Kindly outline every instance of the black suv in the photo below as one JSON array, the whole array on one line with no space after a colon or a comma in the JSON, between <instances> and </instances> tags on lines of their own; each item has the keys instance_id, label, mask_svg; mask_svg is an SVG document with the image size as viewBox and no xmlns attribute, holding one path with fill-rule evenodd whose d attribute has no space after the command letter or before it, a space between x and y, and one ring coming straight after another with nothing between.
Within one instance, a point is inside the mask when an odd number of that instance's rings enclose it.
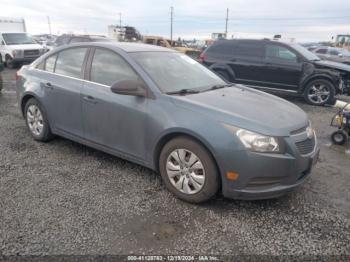
<instances>
[{"instance_id":1,"label":"black suv","mask_svg":"<svg viewBox=\"0 0 350 262\"><path fill-rule=\"evenodd\" d=\"M338 63L320 60L317 56L298 44L267 40L256 40L235 39L231 40L222 40L216 42L205 50L200 56L200 61L211 69L230 82L245 84L252 87L265 89L303 94L306 101L311 104L316 105L330 104L334 102L334 96L344 91L349 92L350 88L350 66Z\"/></svg>"}]
</instances>

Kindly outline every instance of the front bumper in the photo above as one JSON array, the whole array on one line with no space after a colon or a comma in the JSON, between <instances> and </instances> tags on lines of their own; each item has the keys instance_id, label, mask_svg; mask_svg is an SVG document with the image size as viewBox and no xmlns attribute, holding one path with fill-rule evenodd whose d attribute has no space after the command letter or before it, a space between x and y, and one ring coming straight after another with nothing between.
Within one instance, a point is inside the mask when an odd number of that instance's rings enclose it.
<instances>
[{"instance_id":1,"label":"front bumper","mask_svg":"<svg viewBox=\"0 0 350 262\"><path fill-rule=\"evenodd\" d=\"M236 199L247 200L268 199L278 197L287 193L304 183L306 181L318 159L320 149L319 148L315 137L315 144L311 152L307 154L301 154L299 149L296 146L296 139L305 139L299 134L297 138L293 137L285 138L286 154L277 154L257 153L246 151L236 151L230 157L219 158L222 160L221 164L222 182L222 192L225 197ZM234 172L239 174L239 178L235 181L228 180L225 175L228 172Z\"/></svg>"}]
</instances>

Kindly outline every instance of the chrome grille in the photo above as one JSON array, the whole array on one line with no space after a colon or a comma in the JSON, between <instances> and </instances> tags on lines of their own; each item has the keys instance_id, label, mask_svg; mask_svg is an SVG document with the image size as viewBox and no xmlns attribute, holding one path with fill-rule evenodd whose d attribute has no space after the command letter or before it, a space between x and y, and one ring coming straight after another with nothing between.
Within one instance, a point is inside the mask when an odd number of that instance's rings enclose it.
<instances>
[{"instance_id":1,"label":"chrome grille","mask_svg":"<svg viewBox=\"0 0 350 262\"><path fill-rule=\"evenodd\" d=\"M310 139L309 137L308 139L307 139L303 141L297 142L295 143L298 150L299 150L300 154L304 155L312 153L315 147L315 138Z\"/></svg>"},{"instance_id":2,"label":"chrome grille","mask_svg":"<svg viewBox=\"0 0 350 262\"><path fill-rule=\"evenodd\" d=\"M24 50L24 57L28 57L39 56L39 50Z\"/></svg>"}]
</instances>

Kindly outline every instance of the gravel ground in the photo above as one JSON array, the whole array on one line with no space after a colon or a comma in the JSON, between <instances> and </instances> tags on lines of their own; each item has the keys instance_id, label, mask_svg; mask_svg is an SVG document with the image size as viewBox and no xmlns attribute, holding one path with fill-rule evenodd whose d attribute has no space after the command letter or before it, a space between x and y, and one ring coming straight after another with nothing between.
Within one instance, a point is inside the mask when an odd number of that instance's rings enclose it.
<instances>
[{"instance_id":1,"label":"gravel ground","mask_svg":"<svg viewBox=\"0 0 350 262\"><path fill-rule=\"evenodd\" d=\"M350 157L345 148L331 145L329 137L333 129L328 126L335 109L323 107L306 106L300 98L284 97L303 108L308 114L317 130L321 147L320 160L312 175L305 184L293 192L279 199L259 201L237 201L219 198L202 205L191 205L174 198L165 188L158 174L140 166L61 138L48 143L38 143L31 138L16 105L14 70L7 70L3 73L5 86L0 98L0 255L115 254L216 254L241 255L245 254L284 255L350 255ZM346 96L341 99L350 101Z\"/></svg>"}]
</instances>

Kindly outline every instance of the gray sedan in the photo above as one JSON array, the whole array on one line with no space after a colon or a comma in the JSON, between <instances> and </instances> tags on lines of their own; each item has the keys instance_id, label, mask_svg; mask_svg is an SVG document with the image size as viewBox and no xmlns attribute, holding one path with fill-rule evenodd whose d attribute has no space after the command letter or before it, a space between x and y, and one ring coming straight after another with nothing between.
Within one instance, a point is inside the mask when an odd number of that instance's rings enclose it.
<instances>
[{"instance_id":1,"label":"gray sedan","mask_svg":"<svg viewBox=\"0 0 350 262\"><path fill-rule=\"evenodd\" d=\"M220 192L227 197L238 199L259 199L277 197L302 184L310 174L319 152L315 133L305 113L298 107L280 98L242 86L228 83L208 69L185 55L169 49L141 44L121 43L81 43L58 48L41 57L29 66L22 67L17 76L18 101L30 133L37 141L48 141L58 135L142 165L159 172L167 188L180 199L194 203L206 201Z\"/></svg>"}]
</instances>

